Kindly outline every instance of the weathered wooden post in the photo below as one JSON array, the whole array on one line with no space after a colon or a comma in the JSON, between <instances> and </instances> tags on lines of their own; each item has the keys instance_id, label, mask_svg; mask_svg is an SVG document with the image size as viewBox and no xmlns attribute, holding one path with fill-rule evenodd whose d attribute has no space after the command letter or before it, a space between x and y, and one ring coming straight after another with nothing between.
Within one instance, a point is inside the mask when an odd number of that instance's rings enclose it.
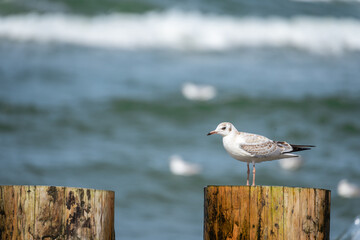
<instances>
[{"instance_id":1,"label":"weathered wooden post","mask_svg":"<svg viewBox=\"0 0 360 240\"><path fill-rule=\"evenodd\" d=\"M209 186L205 188L204 197L204 240L237 239L251 240L256 239L282 239L286 240L295 239L313 239L322 240L329 239L330 225L330 190L307 188L301 188L269 186L258 186L254 187L246 186Z\"/></svg>"},{"instance_id":2,"label":"weathered wooden post","mask_svg":"<svg viewBox=\"0 0 360 240\"><path fill-rule=\"evenodd\" d=\"M0 186L0 239L12 240L13 239L35 240L39 239L43 240L58 239L107 239L111 240L115 239L114 226L114 191L109 191L80 188L45 186Z\"/></svg>"}]
</instances>

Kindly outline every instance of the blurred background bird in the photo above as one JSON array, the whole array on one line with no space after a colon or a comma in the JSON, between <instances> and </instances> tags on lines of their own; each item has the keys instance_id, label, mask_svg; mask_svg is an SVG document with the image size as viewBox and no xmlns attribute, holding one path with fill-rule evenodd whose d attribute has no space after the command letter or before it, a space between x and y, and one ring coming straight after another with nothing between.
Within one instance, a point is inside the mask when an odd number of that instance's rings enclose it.
<instances>
[{"instance_id":1,"label":"blurred background bird","mask_svg":"<svg viewBox=\"0 0 360 240\"><path fill-rule=\"evenodd\" d=\"M201 171L202 167L198 164L187 162L184 160L178 155L172 155L171 157L170 155L169 164L170 170L174 175L178 175L189 176L199 174Z\"/></svg>"},{"instance_id":2,"label":"blurred background bird","mask_svg":"<svg viewBox=\"0 0 360 240\"><path fill-rule=\"evenodd\" d=\"M207 101L213 99L216 95L217 94L216 90L213 86L209 85L198 85L191 83L185 83L182 87L182 93L184 96L186 98L190 100L205 101Z\"/></svg>"},{"instance_id":3,"label":"blurred background bird","mask_svg":"<svg viewBox=\"0 0 360 240\"><path fill-rule=\"evenodd\" d=\"M360 197L360 187L354 183L349 182L347 179L343 179L339 181L337 188L338 195L345 198L356 198Z\"/></svg>"},{"instance_id":4,"label":"blurred background bird","mask_svg":"<svg viewBox=\"0 0 360 240\"><path fill-rule=\"evenodd\" d=\"M283 159L281 159L279 160L279 164L282 169L290 171L295 171L300 169L304 163L303 157L301 156L296 157Z\"/></svg>"}]
</instances>

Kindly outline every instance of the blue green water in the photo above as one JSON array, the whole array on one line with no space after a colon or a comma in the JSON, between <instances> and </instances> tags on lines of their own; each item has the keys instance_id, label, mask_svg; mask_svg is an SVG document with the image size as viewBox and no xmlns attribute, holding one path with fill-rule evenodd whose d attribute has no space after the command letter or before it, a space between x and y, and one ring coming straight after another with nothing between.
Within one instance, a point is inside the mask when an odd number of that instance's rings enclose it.
<instances>
[{"instance_id":1,"label":"blue green water","mask_svg":"<svg viewBox=\"0 0 360 240\"><path fill-rule=\"evenodd\" d=\"M276 161L257 164L257 184L328 188L332 190L331 239L338 237L360 212L360 199L344 199L337 195L337 183L344 178L360 185L360 63L360 3L356 1L223 1L104 1L100 4L95 1L18 1L0 2L0 184L56 185L116 190L116 236L120 239L201 239L203 226L203 187L207 185L243 185L246 181L246 165L231 159L224 150L219 136L206 137L206 133L215 128L219 122L230 121L241 131L253 132L278 140L285 140L297 144L315 144L317 148L303 153L305 164L296 172L283 171ZM218 92L216 98L206 102L188 101L181 93L181 87L186 82L214 85ZM178 154L188 161L202 165L203 170L199 175L186 177L173 175L169 169L169 156Z\"/></svg>"}]
</instances>

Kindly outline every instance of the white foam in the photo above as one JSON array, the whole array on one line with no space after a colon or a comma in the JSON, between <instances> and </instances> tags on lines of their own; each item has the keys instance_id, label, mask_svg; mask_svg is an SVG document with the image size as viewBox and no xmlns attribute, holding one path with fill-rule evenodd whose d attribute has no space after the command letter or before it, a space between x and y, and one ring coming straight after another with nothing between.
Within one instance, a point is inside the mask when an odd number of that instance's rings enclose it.
<instances>
[{"instance_id":1,"label":"white foam","mask_svg":"<svg viewBox=\"0 0 360 240\"><path fill-rule=\"evenodd\" d=\"M193 12L174 11L156 12L141 14L117 14L89 17L61 14L32 14L5 16L0 17L0 37L21 41L52 42L57 42L99 47L112 47L124 49L158 48L165 49L208 51L225 51L243 47L292 47L318 53L340 53L346 51L360 51L360 21L355 19L343 19L300 16L291 18L258 18L252 17L242 18L214 15L210 15Z\"/></svg>"}]
</instances>

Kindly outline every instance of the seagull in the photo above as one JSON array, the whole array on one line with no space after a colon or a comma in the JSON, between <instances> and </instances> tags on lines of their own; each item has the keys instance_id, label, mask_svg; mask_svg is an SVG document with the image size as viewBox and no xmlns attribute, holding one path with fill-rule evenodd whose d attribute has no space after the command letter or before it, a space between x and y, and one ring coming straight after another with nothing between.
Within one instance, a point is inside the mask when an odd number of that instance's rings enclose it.
<instances>
[{"instance_id":1,"label":"seagull","mask_svg":"<svg viewBox=\"0 0 360 240\"><path fill-rule=\"evenodd\" d=\"M198 85L191 83L185 83L182 88L182 93L184 96L186 98L190 100L201 101L207 101L213 99L216 95L216 88L210 85Z\"/></svg>"},{"instance_id":2,"label":"seagull","mask_svg":"<svg viewBox=\"0 0 360 240\"><path fill-rule=\"evenodd\" d=\"M304 161L302 157L300 156L296 157L289 158L281 159L280 158L279 164L282 169L290 171L295 171L299 169L300 169L303 164Z\"/></svg>"},{"instance_id":3,"label":"seagull","mask_svg":"<svg viewBox=\"0 0 360 240\"><path fill-rule=\"evenodd\" d=\"M345 198L355 198L360 197L360 187L355 184L350 182L346 179L341 179L343 180L339 181L337 188L338 195Z\"/></svg>"},{"instance_id":4,"label":"seagull","mask_svg":"<svg viewBox=\"0 0 360 240\"><path fill-rule=\"evenodd\" d=\"M350 226L338 237L335 239L344 240L359 240L360 238L360 215L358 215Z\"/></svg>"},{"instance_id":5,"label":"seagull","mask_svg":"<svg viewBox=\"0 0 360 240\"><path fill-rule=\"evenodd\" d=\"M250 171L249 164L253 163L253 181L252 186L255 186L255 172L256 174L255 164L257 163L279 159L297 157L299 156L291 153L294 152L308 150L316 146L310 145L298 145L290 144L284 141L274 141L263 136L255 134L243 132L239 132L230 122L223 122L218 125L216 129L208 133L207 135L218 134L223 137L223 146L230 156L237 160L247 163L247 186L249 186L249 179Z\"/></svg>"},{"instance_id":6,"label":"seagull","mask_svg":"<svg viewBox=\"0 0 360 240\"><path fill-rule=\"evenodd\" d=\"M194 163L190 163L185 161L178 155L171 155L169 161L169 166L170 170L174 175L178 175L187 176L195 175L201 172L202 169L200 165Z\"/></svg>"}]
</instances>

